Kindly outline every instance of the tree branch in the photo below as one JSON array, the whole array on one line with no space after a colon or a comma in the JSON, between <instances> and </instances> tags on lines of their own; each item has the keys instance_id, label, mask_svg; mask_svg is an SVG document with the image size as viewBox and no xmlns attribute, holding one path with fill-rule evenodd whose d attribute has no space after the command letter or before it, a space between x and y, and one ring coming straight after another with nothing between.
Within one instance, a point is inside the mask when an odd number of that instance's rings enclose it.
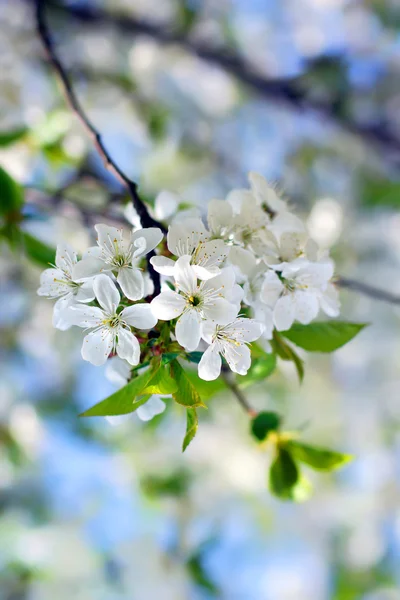
<instances>
[{"instance_id":1,"label":"tree branch","mask_svg":"<svg viewBox=\"0 0 400 600\"><path fill-rule=\"evenodd\" d=\"M231 373L226 371L222 367L221 375L225 382L227 386L231 391L238 401L239 403L249 416L249 417L253 418L259 413L251 406L246 397L233 380Z\"/></svg>"},{"instance_id":2,"label":"tree branch","mask_svg":"<svg viewBox=\"0 0 400 600\"><path fill-rule=\"evenodd\" d=\"M400 296L394 294L354 280L344 277L339 277L335 282L336 285L342 288L364 295L373 299L390 303L400 305Z\"/></svg>"},{"instance_id":3,"label":"tree branch","mask_svg":"<svg viewBox=\"0 0 400 600\"><path fill-rule=\"evenodd\" d=\"M282 102L299 111L315 111L324 119L336 124L369 143L373 143L382 150L392 152L395 164L400 165L400 140L388 123L364 124L355 121L350 117L339 113L336 101L331 102L316 100L310 97L299 78L269 78L263 74L258 72L247 62L241 57L225 48L219 49L210 48L202 43L191 40L184 34L169 30L164 26L132 16L122 16L114 15L97 7L96 8L75 4L67 9L58 3L51 0L51 4L54 9L65 11L84 23L113 26L123 33L148 35L163 45L177 44L191 54L209 63L221 68L260 95L276 102Z\"/></svg>"},{"instance_id":4,"label":"tree branch","mask_svg":"<svg viewBox=\"0 0 400 600\"><path fill-rule=\"evenodd\" d=\"M145 204L141 199L137 190L137 184L128 177L117 165L108 152L99 133L87 116L78 99L75 93L66 71L56 52L47 23L45 13L45 4L46 0L35 0L37 31L45 49L49 60L60 80L64 94L68 103L89 134L95 146L97 151L102 158L105 166L128 190L135 209L139 216L142 227L159 227L165 234L165 229L162 224L153 219L149 213ZM156 295L160 290L160 276L153 268L149 260L154 255L154 251L147 255L149 272L153 282Z\"/></svg>"}]
</instances>

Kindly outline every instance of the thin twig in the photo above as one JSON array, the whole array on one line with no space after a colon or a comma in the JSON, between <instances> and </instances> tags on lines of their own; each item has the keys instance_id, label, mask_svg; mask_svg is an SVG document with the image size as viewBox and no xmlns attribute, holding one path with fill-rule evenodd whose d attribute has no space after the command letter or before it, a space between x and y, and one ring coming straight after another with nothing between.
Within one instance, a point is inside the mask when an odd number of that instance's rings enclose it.
<instances>
[{"instance_id":1,"label":"thin twig","mask_svg":"<svg viewBox=\"0 0 400 600\"><path fill-rule=\"evenodd\" d=\"M37 31L45 49L49 60L60 80L64 94L69 105L88 132L98 153L102 157L105 167L127 188L132 199L133 205L139 217L142 227L158 227L165 233L165 229L160 223L153 219L149 213L145 204L140 197L137 190L137 184L124 173L112 158L108 152L99 133L86 114L79 101L75 93L66 71L58 56L53 43L47 23L45 15L45 4L46 0L35 0ZM150 275L154 284L156 295L160 290L160 276L153 268L149 260L154 252L148 254L148 265Z\"/></svg>"},{"instance_id":2,"label":"thin twig","mask_svg":"<svg viewBox=\"0 0 400 600\"><path fill-rule=\"evenodd\" d=\"M221 375L225 382L227 386L232 392L242 407L251 418L253 418L259 413L251 406L246 397L236 384L232 379L231 374L227 372L222 369Z\"/></svg>"},{"instance_id":3,"label":"thin twig","mask_svg":"<svg viewBox=\"0 0 400 600\"><path fill-rule=\"evenodd\" d=\"M344 277L339 277L335 282L336 285L340 287L369 297L373 299L390 303L400 305L400 296L394 294L369 285L364 283L360 282Z\"/></svg>"},{"instance_id":4,"label":"thin twig","mask_svg":"<svg viewBox=\"0 0 400 600\"><path fill-rule=\"evenodd\" d=\"M321 115L323 119L333 122L367 142L373 143L381 149L392 154L394 164L399 164L400 148L400 140L389 123L363 124L339 112L337 106L337 101L330 102L311 98L304 84L304 78L291 78L269 77L263 73L257 72L245 59L226 48L211 48L203 43L192 40L184 33L169 29L152 21L125 15L121 16L112 14L98 7L94 8L87 5L75 4L67 9L58 2L52 0L51 5L54 9L62 11L68 10L69 14L81 21L88 24L113 26L120 32L128 34L141 34L150 36L163 45L178 45L187 52L201 59L222 69L231 75L261 96L268 99L279 103L283 103L299 111L315 111Z\"/></svg>"}]
</instances>

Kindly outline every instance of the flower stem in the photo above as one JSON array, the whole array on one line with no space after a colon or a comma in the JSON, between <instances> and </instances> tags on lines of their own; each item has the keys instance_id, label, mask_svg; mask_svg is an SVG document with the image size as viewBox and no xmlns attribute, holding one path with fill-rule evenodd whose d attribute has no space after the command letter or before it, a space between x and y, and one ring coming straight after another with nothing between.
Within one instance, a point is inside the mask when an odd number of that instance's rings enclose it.
<instances>
[{"instance_id":1,"label":"flower stem","mask_svg":"<svg viewBox=\"0 0 400 600\"><path fill-rule=\"evenodd\" d=\"M237 385L233 380L231 374L226 372L222 370L221 374L227 386L231 391L238 401L239 403L249 416L251 418L253 418L259 413L251 406L246 397Z\"/></svg>"}]
</instances>

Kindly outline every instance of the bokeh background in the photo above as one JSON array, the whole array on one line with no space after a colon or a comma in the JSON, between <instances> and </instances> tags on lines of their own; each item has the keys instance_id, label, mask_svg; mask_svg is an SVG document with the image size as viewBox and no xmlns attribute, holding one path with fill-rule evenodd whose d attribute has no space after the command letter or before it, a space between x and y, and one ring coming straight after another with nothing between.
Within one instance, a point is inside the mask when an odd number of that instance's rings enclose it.
<instances>
[{"instance_id":1,"label":"bokeh background","mask_svg":"<svg viewBox=\"0 0 400 600\"><path fill-rule=\"evenodd\" d=\"M0 491L0 599L9 600L227 599L232 600L400 600L400 307L342 290L343 318L372 323L352 343L331 356L307 355L305 383L300 387L290 364L282 363L271 379L248 392L256 407L281 411L289 428L302 426L304 439L356 454L354 462L335 476L309 474L315 485L314 497L304 504L279 503L266 490L267 457L250 439L246 414L228 393L220 392L201 415L199 434L183 456L180 449L185 427L184 410L170 403L166 412L145 424L134 416L116 427L101 419L78 419L78 414L113 391L102 370L80 360L81 331L58 332L51 327L52 303L36 296L40 271L22 249L12 252L5 241L1 242ZM81 100L118 164L136 181L150 202L162 188L180 193L185 202L204 206L210 197L223 197L232 187L245 187L247 170L255 170L278 183L300 215L307 219L312 236L336 258L338 273L400 294L400 6L397 0L72 0L47 9L53 36ZM104 169L82 127L68 109L36 35L32 3L20 0L0 0L0 164L25 187L24 231L52 246L65 239L82 251L90 242L92 224L121 218L125 193Z\"/></svg>"}]
</instances>

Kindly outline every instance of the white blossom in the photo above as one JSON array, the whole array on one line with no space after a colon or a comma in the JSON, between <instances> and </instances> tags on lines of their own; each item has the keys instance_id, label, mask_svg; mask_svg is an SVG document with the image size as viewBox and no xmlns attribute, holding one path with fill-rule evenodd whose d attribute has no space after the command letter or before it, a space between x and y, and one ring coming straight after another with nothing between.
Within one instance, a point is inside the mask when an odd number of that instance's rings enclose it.
<instances>
[{"instance_id":1,"label":"white blossom","mask_svg":"<svg viewBox=\"0 0 400 600\"><path fill-rule=\"evenodd\" d=\"M201 324L203 320L209 320L221 324L231 321L237 314L240 306L241 290L235 283L234 271L230 268L223 269L220 274L211 279L199 283L194 269L190 264L191 256L182 256L175 262L174 274L176 291L164 291L151 301L152 310L159 320L170 320L178 318L175 330L175 335L179 344L189 351L195 350L199 343L201 335ZM231 303L225 298L230 297Z\"/></svg>"},{"instance_id":2,"label":"white blossom","mask_svg":"<svg viewBox=\"0 0 400 600\"><path fill-rule=\"evenodd\" d=\"M120 302L120 295L114 283L108 276L102 274L95 277L93 287L96 299L102 308L82 305L75 305L70 308L71 316L71 321L74 325L93 330L83 339L82 352L82 357L86 360L97 366L104 364L111 353L116 352L120 358L124 359L134 366L138 364L140 359L140 346L138 340L131 331L131 327L144 330L150 329L156 325L157 319L152 312L149 304L138 304L124 308L121 312L117 312Z\"/></svg>"},{"instance_id":3,"label":"white blossom","mask_svg":"<svg viewBox=\"0 0 400 600\"><path fill-rule=\"evenodd\" d=\"M154 209L149 208L149 212L155 220L164 222L170 220L177 212L179 205L182 201L180 197L176 194L167 190L163 190L156 196L154 204ZM124 210L124 217L136 228L141 228L141 223L140 218L131 201L129 202Z\"/></svg>"},{"instance_id":4,"label":"white blossom","mask_svg":"<svg viewBox=\"0 0 400 600\"><path fill-rule=\"evenodd\" d=\"M44 296L50 298L58 298L53 310L53 326L61 330L67 330L71 325L68 319L68 308L76 302L91 302L94 298L93 285L91 281L77 281L75 272L78 261L76 252L67 244L58 244L56 251L55 266L42 272L40 279L40 286L37 292L39 296Z\"/></svg>"},{"instance_id":5,"label":"white blossom","mask_svg":"<svg viewBox=\"0 0 400 600\"><path fill-rule=\"evenodd\" d=\"M258 339L261 335L263 331L263 325L253 319L243 318L239 317L232 322L226 325L220 325L209 322L202 323L202 338L210 345L204 353L199 363L198 370L200 378L208 381L217 379L220 374L222 362L221 356L225 358L231 370L241 375L245 375L251 364L251 354L247 344Z\"/></svg>"},{"instance_id":6,"label":"white blossom","mask_svg":"<svg viewBox=\"0 0 400 600\"><path fill-rule=\"evenodd\" d=\"M248 176L252 193L258 205L268 212L275 214L279 214L288 211L288 208L286 202L280 198L277 192L267 181L263 176L255 172L250 172Z\"/></svg>"},{"instance_id":7,"label":"white blossom","mask_svg":"<svg viewBox=\"0 0 400 600\"><path fill-rule=\"evenodd\" d=\"M316 263L311 263L305 259L300 258L284 266L279 276L273 271L269 271L265 276L260 296L261 300L273 310L273 317L275 328L279 331L288 330L296 319L303 324L308 324L317 317L320 308L330 316L337 316L339 312L339 304L331 279L333 275L333 261L327 260Z\"/></svg>"},{"instance_id":8,"label":"white blossom","mask_svg":"<svg viewBox=\"0 0 400 600\"><path fill-rule=\"evenodd\" d=\"M198 278L203 279L208 279L214 276L220 272L220 267L227 257L229 250L224 241L220 239L210 239L210 234L206 229L200 218L188 218L184 220L172 223L169 227L167 237L167 246L170 253L178 257L189 256L191 264ZM152 257L150 262L159 273L168 276L174 276L175 261L168 257L162 256Z\"/></svg>"},{"instance_id":9,"label":"white blossom","mask_svg":"<svg viewBox=\"0 0 400 600\"><path fill-rule=\"evenodd\" d=\"M76 268L76 278L83 279L104 272L113 273L126 297L132 300L138 300L144 297L144 282L142 273L135 263L156 247L164 237L160 228L143 228L132 232L128 244L123 240L123 230L99 223L95 228L98 234L97 247L89 248L85 255Z\"/></svg>"}]
</instances>

